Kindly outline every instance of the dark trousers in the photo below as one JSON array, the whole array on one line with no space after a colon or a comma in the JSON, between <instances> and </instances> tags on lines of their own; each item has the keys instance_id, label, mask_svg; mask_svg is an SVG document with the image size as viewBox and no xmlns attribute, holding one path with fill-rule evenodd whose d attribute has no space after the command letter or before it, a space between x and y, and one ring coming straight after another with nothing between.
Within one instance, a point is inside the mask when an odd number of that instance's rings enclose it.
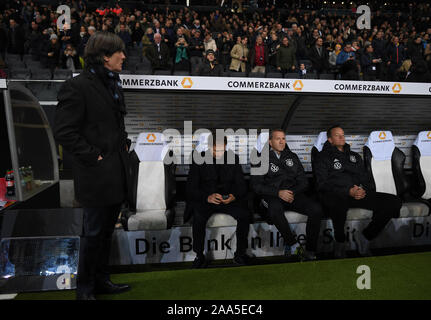
<instances>
[{"instance_id":1,"label":"dark trousers","mask_svg":"<svg viewBox=\"0 0 431 320\"><path fill-rule=\"evenodd\" d=\"M294 196L294 201L291 203L286 202L278 197L265 197L264 199L268 205L268 213L271 220L283 237L285 244L289 245L293 245L297 240L291 230L288 222L284 214L287 209L307 216L308 217L306 225L306 235L307 239L306 244L306 249L310 251L316 251L321 221L323 214L323 210L320 203L310 198L303 194L298 194Z\"/></svg>"},{"instance_id":2,"label":"dark trousers","mask_svg":"<svg viewBox=\"0 0 431 320\"><path fill-rule=\"evenodd\" d=\"M363 231L363 235L369 240L374 239L385 227L388 222L393 218L399 218L402 203L400 198L391 194L375 192L369 191L364 198L360 200L356 200L350 196L333 193L325 193L321 195L322 202L328 209L328 214L333 222L335 240L338 242L345 242L346 238L344 228L346 220L347 212L349 208L361 208L371 210L373 211L372 219L368 226Z\"/></svg>"},{"instance_id":3,"label":"dark trousers","mask_svg":"<svg viewBox=\"0 0 431 320\"><path fill-rule=\"evenodd\" d=\"M246 205L239 202L235 203L235 201L227 205L222 204L218 205L206 203L193 203L193 221L192 225L193 247L194 252L198 255L203 255L206 227L207 222L213 213L223 213L231 216L237 220L236 236L237 244L235 255L242 255L246 253L248 235L250 222L250 217Z\"/></svg>"},{"instance_id":4,"label":"dark trousers","mask_svg":"<svg viewBox=\"0 0 431 320\"><path fill-rule=\"evenodd\" d=\"M83 227L83 234L80 240L80 247L79 266L77 284L77 291L80 293L93 293L97 284L109 280L109 272L108 267L112 236L119 213L122 205L114 205L114 206L95 208L84 208Z\"/></svg>"}]
</instances>

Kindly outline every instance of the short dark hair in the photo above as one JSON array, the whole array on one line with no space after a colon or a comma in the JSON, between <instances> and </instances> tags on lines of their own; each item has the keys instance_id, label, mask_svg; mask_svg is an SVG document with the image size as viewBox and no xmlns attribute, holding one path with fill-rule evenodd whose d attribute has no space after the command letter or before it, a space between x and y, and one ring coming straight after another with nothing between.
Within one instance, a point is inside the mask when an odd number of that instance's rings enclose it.
<instances>
[{"instance_id":1,"label":"short dark hair","mask_svg":"<svg viewBox=\"0 0 431 320\"><path fill-rule=\"evenodd\" d=\"M338 128L343 128L339 125L338 124L331 126L327 131L327 138L331 137L332 131L333 129Z\"/></svg>"},{"instance_id":2,"label":"short dark hair","mask_svg":"<svg viewBox=\"0 0 431 320\"><path fill-rule=\"evenodd\" d=\"M85 68L96 65L104 65L104 56L111 57L114 53L125 50L125 46L123 41L120 37L113 33L104 31L99 31L92 35L89 39L86 45L84 53Z\"/></svg>"},{"instance_id":3,"label":"short dark hair","mask_svg":"<svg viewBox=\"0 0 431 320\"><path fill-rule=\"evenodd\" d=\"M280 128L275 128L277 129L271 129L269 135L269 140L271 140L273 136L274 133L277 132L281 132L285 134L285 130L284 130Z\"/></svg>"}]
</instances>

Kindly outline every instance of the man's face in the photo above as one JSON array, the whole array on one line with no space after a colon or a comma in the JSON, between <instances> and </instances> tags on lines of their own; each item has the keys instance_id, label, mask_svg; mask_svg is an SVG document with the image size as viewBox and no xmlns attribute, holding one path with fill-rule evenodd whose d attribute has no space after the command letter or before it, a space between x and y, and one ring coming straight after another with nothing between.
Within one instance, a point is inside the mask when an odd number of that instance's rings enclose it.
<instances>
[{"instance_id":1,"label":"man's face","mask_svg":"<svg viewBox=\"0 0 431 320\"><path fill-rule=\"evenodd\" d=\"M328 136L328 140L331 144L332 145L337 147L341 147L345 145L345 139L344 132L342 128L335 128L331 130L331 134L329 138Z\"/></svg>"},{"instance_id":2,"label":"man's face","mask_svg":"<svg viewBox=\"0 0 431 320\"><path fill-rule=\"evenodd\" d=\"M420 37L415 40L416 44L418 44L422 43L422 39Z\"/></svg>"},{"instance_id":3,"label":"man's face","mask_svg":"<svg viewBox=\"0 0 431 320\"><path fill-rule=\"evenodd\" d=\"M368 46L370 47L367 47L367 51L368 53L372 53L374 51L372 46Z\"/></svg>"},{"instance_id":4,"label":"man's face","mask_svg":"<svg viewBox=\"0 0 431 320\"><path fill-rule=\"evenodd\" d=\"M263 37L259 37L256 39L256 43L259 45L261 45L263 41L262 38Z\"/></svg>"},{"instance_id":5,"label":"man's face","mask_svg":"<svg viewBox=\"0 0 431 320\"><path fill-rule=\"evenodd\" d=\"M17 25L16 24L15 20L12 20L11 18L10 23L10 27L13 28Z\"/></svg>"},{"instance_id":6,"label":"man's face","mask_svg":"<svg viewBox=\"0 0 431 320\"><path fill-rule=\"evenodd\" d=\"M351 52L352 46L350 45L346 45L344 49L346 52Z\"/></svg>"},{"instance_id":7,"label":"man's face","mask_svg":"<svg viewBox=\"0 0 431 320\"><path fill-rule=\"evenodd\" d=\"M125 26L124 25L120 25L120 31L123 32L125 31Z\"/></svg>"},{"instance_id":8,"label":"man's face","mask_svg":"<svg viewBox=\"0 0 431 320\"><path fill-rule=\"evenodd\" d=\"M155 43L160 44L161 40L161 36L159 35L155 35L154 38Z\"/></svg>"},{"instance_id":9,"label":"man's face","mask_svg":"<svg viewBox=\"0 0 431 320\"><path fill-rule=\"evenodd\" d=\"M123 52L124 51L117 51L110 57L105 56L105 62L104 66L109 70L116 72L121 72L122 68L122 65L126 57L125 56Z\"/></svg>"},{"instance_id":10,"label":"man's face","mask_svg":"<svg viewBox=\"0 0 431 320\"><path fill-rule=\"evenodd\" d=\"M286 46L290 43L289 42L287 38L283 38L282 42L284 46Z\"/></svg>"},{"instance_id":11,"label":"man's face","mask_svg":"<svg viewBox=\"0 0 431 320\"><path fill-rule=\"evenodd\" d=\"M207 56L207 60L211 62L212 62L216 59L215 58L213 53L209 53Z\"/></svg>"},{"instance_id":12,"label":"man's face","mask_svg":"<svg viewBox=\"0 0 431 320\"><path fill-rule=\"evenodd\" d=\"M285 133L280 131L275 131L274 133L273 131L272 137L269 141L271 148L278 152L282 152L285 149L286 145L286 140Z\"/></svg>"},{"instance_id":13,"label":"man's face","mask_svg":"<svg viewBox=\"0 0 431 320\"><path fill-rule=\"evenodd\" d=\"M217 143L216 141L216 144L212 146L211 151L214 158L219 159L222 157L223 157L225 151L226 145L223 143Z\"/></svg>"},{"instance_id":14,"label":"man's face","mask_svg":"<svg viewBox=\"0 0 431 320\"><path fill-rule=\"evenodd\" d=\"M241 43L244 45L248 44L247 43L247 38L245 38L241 40Z\"/></svg>"},{"instance_id":15,"label":"man's face","mask_svg":"<svg viewBox=\"0 0 431 320\"><path fill-rule=\"evenodd\" d=\"M323 44L323 40L320 38L318 38L316 42L317 46L321 47Z\"/></svg>"}]
</instances>

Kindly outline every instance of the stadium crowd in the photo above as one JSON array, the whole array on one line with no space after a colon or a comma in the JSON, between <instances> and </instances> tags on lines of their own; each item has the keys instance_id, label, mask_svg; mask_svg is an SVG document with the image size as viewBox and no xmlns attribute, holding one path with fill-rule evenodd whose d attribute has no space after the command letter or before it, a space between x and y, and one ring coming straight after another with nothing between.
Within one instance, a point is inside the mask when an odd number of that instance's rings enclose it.
<instances>
[{"instance_id":1,"label":"stadium crowd","mask_svg":"<svg viewBox=\"0 0 431 320\"><path fill-rule=\"evenodd\" d=\"M247 10L224 6L212 11L199 11L185 6L175 11L164 5L143 10L138 4L133 8L113 3L90 10L90 4L83 0L54 1L47 6L34 1L21 1L15 0L4 2L0 16L0 76L5 77L14 69L28 68L32 73L39 68L79 70L84 68L83 57L85 46L90 36L97 31L108 31L118 34L126 45L127 60L125 67L130 73L145 74L169 74L180 72L206 76L229 76L237 73L252 76L341 79L350 80L366 80L431 82L431 8L428 2L407 3L391 6L378 1L370 2L372 13L370 30L357 30L356 19L360 16L355 13L356 3L336 1L302 1L301 6L289 6L286 1L248 1ZM63 31L57 27L57 20L60 14L55 11L60 3L71 7L71 24L65 24Z\"/></svg>"}]
</instances>

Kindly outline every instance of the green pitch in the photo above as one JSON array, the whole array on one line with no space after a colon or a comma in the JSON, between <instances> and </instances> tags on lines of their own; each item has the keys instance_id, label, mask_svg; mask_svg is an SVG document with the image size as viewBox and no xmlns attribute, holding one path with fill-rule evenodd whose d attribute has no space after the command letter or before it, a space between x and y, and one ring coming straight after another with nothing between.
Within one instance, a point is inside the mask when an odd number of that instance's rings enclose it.
<instances>
[{"instance_id":1,"label":"green pitch","mask_svg":"<svg viewBox=\"0 0 431 320\"><path fill-rule=\"evenodd\" d=\"M280 300L291 299L431 299L431 252L338 260L325 260L313 262L272 264L242 267L214 268L195 270L156 271L139 273L117 274L112 275L112 282L131 284L132 288L129 292L118 295L110 295L98 296L99 299L127 299L131 300L142 299L205 299L265 299ZM75 299L75 291L52 292L19 294L15 299ZM356 273L359 265L368 265L371 272L371 289L359 290L357 286L357 279L362 275Z\"/></svg>"}]
</instances>

